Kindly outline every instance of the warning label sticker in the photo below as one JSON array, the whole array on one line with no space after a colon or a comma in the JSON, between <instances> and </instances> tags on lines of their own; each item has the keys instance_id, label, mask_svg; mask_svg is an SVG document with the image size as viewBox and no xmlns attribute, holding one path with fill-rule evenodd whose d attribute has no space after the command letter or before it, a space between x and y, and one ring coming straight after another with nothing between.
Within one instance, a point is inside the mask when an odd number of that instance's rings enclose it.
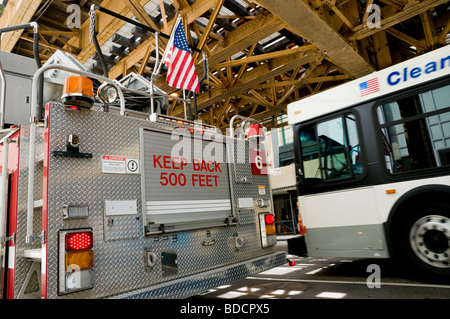
<instances>
[{"instance_id":1,"label":"warning label sticker","mask_svg":"<svg viewBox=\"0 0 450 319\"><path fill-rule=\"evenodd\" d=\"M102 155L102 159L101 168L102 173L128 174L140 174L140 169L139 160L134 158L129 158L117 156Z\"/></svg>"},{"instance_id":2,"label":"warning label sticker","mask_svg":"<svg viewBox=\"0 0 450 319\"><path fill-rule=\"evenodd\" d=\"M265 186L263 185L258 185L259 196L260 195L265 195L266 193Z\"/></svg>"}]
</instances>

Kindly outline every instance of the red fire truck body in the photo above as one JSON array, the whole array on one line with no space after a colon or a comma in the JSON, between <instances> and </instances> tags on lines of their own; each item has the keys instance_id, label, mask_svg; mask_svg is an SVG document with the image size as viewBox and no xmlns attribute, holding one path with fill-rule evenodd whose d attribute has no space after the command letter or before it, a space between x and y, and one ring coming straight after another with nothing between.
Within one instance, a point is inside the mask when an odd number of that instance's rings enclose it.
<instances>
[{"instance_id":1,"label":"red fire truck body","mask_svg":"<svg viewBox=\"0 0 450 319\"><path fill-rule=\"evenodd\" d=\"M112 107L108 110L102 106L74 107L69 103L47 102L44 119L40 121L32 117L31 124L22 124L3 130L4 136L0 143L2 175L1 255L2 259L1 293L3 298L183 298L246 277L285 263L285 254L276 250L269 177L263 166L251 159L252 154L264 153L264 143L254 143L250 140L226 136L213 126L155 113L133 112ZM6 104L6 114L14 106Z\"/></svg>"}]
</instances>

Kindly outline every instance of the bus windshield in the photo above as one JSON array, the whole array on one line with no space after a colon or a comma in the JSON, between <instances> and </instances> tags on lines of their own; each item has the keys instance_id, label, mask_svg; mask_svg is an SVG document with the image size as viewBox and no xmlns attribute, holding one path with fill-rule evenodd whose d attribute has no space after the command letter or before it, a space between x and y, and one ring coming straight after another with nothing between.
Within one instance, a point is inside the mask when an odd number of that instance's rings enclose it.
<instances>
[{"instance_id":1,"label":"bus windshield","mask_svg":"<svg viewBox=\"0 0 450 319\"><path fill-rule=\"evenodd\" d=\"M301 175L306 183L312 179L327 181L337 180L354 177L362 174L361 153L355 117L352 113L348 113L326 121L320 122L313 126L305 127L300 130L300 140L302 164L303 166Z\"/></svg>"}]
</instances>

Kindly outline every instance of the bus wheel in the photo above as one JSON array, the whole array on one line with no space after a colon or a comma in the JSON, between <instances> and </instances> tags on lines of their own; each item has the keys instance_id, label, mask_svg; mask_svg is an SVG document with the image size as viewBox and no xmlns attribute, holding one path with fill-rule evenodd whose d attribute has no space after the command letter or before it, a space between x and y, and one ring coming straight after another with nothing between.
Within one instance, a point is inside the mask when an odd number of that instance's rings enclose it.
<instances>
[{"instance_id":1,"label":"bus wheel","mask_svg":"<svg viewBox=\"0 0 450 319\"><path fill-rule=\"evenodd\" d=\"M407 263L420 273L431 279L448 279L450 272L450 214L446 205L442 204L429 204L418 207L408 217L404 229L402 240L404 249L402 249Z\"/></svg>"}]
</instances>

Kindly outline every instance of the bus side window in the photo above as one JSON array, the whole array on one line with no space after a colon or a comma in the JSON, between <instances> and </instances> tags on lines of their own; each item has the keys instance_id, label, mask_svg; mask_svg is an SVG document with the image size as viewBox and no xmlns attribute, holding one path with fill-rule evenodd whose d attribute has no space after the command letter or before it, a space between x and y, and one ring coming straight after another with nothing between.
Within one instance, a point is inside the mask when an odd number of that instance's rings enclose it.
<instances>
[{"instance_id":1,"label":"bus side window","mask_svg":"<svg viewBox=\"0 0 450 319\"><path fill-rule=\"evenodd\" d=\"M399 99L379 106L377 112L384 151L386 168L391 174L450 165L450 85Z\"/></svg>"}]
</instances>

